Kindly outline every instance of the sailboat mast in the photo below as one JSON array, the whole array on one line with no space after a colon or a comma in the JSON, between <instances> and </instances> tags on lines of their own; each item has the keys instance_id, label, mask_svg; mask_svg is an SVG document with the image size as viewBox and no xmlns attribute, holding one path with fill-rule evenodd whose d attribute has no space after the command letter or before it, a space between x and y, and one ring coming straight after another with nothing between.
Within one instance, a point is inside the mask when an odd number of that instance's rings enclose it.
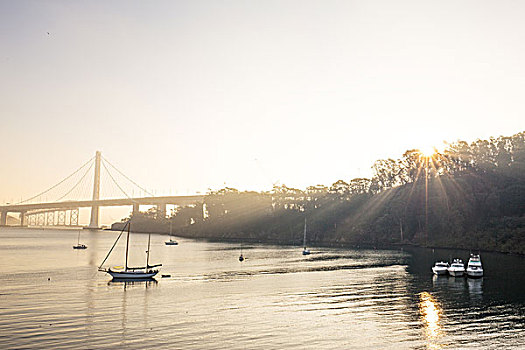
<instances>
[{"instance_id":1,"label":"sailboat mast","mask_svg":"<svg viewBox=\"0 0 525 350\"><path fill-rule=\"evenodd\" d=\"M126 250L125 265L125 269L127 272L128 268L128 256L129 246L130 228L130 222L128 222L128 230L127 235Z\"/></svg>"},{"instance_id":2,"label":"sailboat mast","mask_svg":"<svg viewBox=\"0 0 525 350\"><path fill-rule=\"evenodd\" d=\"M304 249L306 249L306 235L307 229L306 222L306 218L305 216L304 228L304 232L303 243Z\"/></svg>"},{"instance_id":3,"label":"sailboat mast","mask_svg":"<svg viewBox=\"0 0 525 350\"><path fill-rule=\"evenodd\" d=\"M148 245L146 253L147 253L146 264L146 270L147 270L149 266L149 262L150 246L150 240L151 234L149 234L148 237Z\"/></svg>"},{"instance_id":4,"label":"sailboat mast","mask_svg":"<svg viewBox=\"0 0 525 350\"><path fill-rule=\"evenodd\" d=\"M79 245L80 233L80 229L78 233L77 245Z\"/></svg>"},{"instance_id":5,"label":"sailboat mast","mask_svg":"<svg viewBox=\"0 0 525 350\"><path fill-rule=\"evenodd\" d=\"M170 240L172 237L172 222L170 217Z\"/></svg>"}]
</instances>

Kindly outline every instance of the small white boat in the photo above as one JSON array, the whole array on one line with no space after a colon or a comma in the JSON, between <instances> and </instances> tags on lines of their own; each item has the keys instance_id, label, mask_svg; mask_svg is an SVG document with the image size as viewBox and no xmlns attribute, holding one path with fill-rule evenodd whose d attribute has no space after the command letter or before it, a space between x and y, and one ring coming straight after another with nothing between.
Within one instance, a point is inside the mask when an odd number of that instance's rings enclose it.
<instances>
[{"instance_id":1,"label":"small white boat","mask_svg":"<svg viewBox=\"0 0 525 350\"><path fill-rule=\"evenodd\" d=\"M149 265L150 243L151 235L148 235L148 246L146 252L146 265L143 267L128 267L128 257L130 234L130 222L128 221L114 243L112 247L98 269L99 271L108 273L112 276L114 280L144 280L153 278L159 271L158 269L154 269L155 267L162 266L162 264ZM127 237L125 259L125 267L102 268L102 267L116 245L126 227L127 224Z\"/></svg>"},{"instance_id":2,"label":"small white boat","mask_svg":"<svg viewBox=\"0 0 525 350\"><path fill-rule=\"evenodd\" d=\"M439 261L441 262L436 262L434 266L432 268L433 273L436 275L445 275L448 273L449 263L447 262Z\"/></svg>"},{"instance_id":3,"label":"small white boat","mask_svg":"<svg viewBox=\"0 0 525 350\"><path fill-rule=\"evenodd\" d=\"M475 254L471 254L470 258L467 265L466 273L468 277L477 278L482 277L483 275L483 270L480 258L480 256Z\"/></svg>"},{"instance_id":4,"label":"small white boat","mask_svg":"<svg viewBox=\"0 0 525 350\"><path fill-rule=\"evenodd\" d=\"M308 255L310 254L310 250L307 249L306 244L306 236L307 230L306 221L306 217L305 219L304 227L303 244L303 248L302 255Z\"/></svg>"},{"instance_id":5,"label":"small white boat","mask_svg":"<svg viewBox=\"0 0 525 350\"><path fill-rule=\"evenodd\" d=\"M165 245L178 245L178 242L172 238L172 224L170 221L170 239L169 241L165 241Z\"/></svg>"},{"instance_id":6,"label":"small white boat","mask_svg":"<svg viewBox=\"0 0 525 350\"><path fill-rule=\"evenodd\" d=\"M78 236L77 245L73 246L73 249L87 249L87 246L84 244L80 244L80 231L79 229Z\"/></svg>"},{"instance_id":7,"label":"small white boat","mask_svg":"<svg viewBox=\"0 0 525 350\"><path fill-rule=\"evenodd\" d=\"M465 271L464 265L461 259L454 259L452 263L448 269L447 269L449 274L452 276L457 277L462 277Z\"/></svg>"}]
</instances>

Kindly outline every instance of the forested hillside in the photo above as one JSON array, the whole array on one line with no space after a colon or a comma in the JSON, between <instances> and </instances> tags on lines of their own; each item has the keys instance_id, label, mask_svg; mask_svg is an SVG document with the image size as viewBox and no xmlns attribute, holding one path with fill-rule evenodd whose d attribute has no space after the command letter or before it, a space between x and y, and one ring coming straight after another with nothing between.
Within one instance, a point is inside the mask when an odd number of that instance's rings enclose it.
<instances>
[{"instance_id":1,"label":"forested hillside","mask_svg":"<svg viewBox=\"0 0 525 350\"><path fill-rule=\"evenodd\" d=\"M375 245L406 244L492 250L525 254L525 131L511 136L478 140L472 143L460 141L451 144L443 151L426 156L416 149L406 151L399 159L378 159L372 166L375 175L371 178L358 178L347 181L339 180L330 186L316 185L302 190L280 185L267 192L241 192L231 187L209 193L202 206L178 208L169 219L157 218L154 209L135 217L133 227L140 231L168 232L170 221L177 235L249 241L262 241L300 244L305 216L308 223L310 245L321 244Z\"/></svg>"}]
</instances>

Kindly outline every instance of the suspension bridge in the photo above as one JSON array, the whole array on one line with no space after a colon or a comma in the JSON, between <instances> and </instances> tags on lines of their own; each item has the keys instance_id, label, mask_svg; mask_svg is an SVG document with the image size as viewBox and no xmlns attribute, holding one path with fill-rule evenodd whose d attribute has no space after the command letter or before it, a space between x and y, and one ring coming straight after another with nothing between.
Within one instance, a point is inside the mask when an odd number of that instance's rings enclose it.
<instances>
[{"instance_id":1,"label":"suspension bridge","mask_svg":"<svg viewBox=\"0 0 525 350\"><path fill-rule=\"evenodd\" d=\"M203 201L204 195L176 196L155 196L132 180L106 159L97 151L94 156L71 174L50 188L32 197L14 204L0 205L0 226L6 226L9 213L19 214L20 220L20 226L79 226L79 208L90 208L90 218L88 228L99 229L99 216L101 207L122 206L131 206L133 215L138 214L141 205L156 206L158 216L166 216L167 205L183 206L192 205L197 205ZM89 175L94 167L93 176ZM136 190L140 195L134 196ZM106 176L101 176L102 171Z\"/></svg>"}]
</instances>

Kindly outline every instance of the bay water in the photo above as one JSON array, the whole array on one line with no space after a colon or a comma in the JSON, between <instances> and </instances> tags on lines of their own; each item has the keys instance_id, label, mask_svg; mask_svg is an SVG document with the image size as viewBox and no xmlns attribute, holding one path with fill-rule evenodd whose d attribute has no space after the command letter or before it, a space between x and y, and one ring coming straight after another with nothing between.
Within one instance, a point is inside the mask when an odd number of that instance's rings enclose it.
<instances>
[{"instance_id":1,"label":"bay water","mask_svg":"<svg viewBox=\"0 0 525 350\"><path fill-rule=\"evenodd\" d=\"M165 246L168 236L152 235L150 263L163 263L156 281L138 282L112 282L110 276L97 270L119 233L110 231L81 231L80 241L89 247L85 250L73 250L79 230L0 227L0 349L309 349L468 349L525 348L525 257L492 253L481 253L485 276L479 279L432 276L431 267L436 260L468 259L469 251L410 248L385 250L311 247L312 254L303 257L301 247L248 244L242 245L245 261L239 263L241 244L212 242L179 238L179 246ZM144 266L148 234L131 233L129 265ZM106 266L124 265L125 236L108 259Z\"/></svg>"}]
</instances>

